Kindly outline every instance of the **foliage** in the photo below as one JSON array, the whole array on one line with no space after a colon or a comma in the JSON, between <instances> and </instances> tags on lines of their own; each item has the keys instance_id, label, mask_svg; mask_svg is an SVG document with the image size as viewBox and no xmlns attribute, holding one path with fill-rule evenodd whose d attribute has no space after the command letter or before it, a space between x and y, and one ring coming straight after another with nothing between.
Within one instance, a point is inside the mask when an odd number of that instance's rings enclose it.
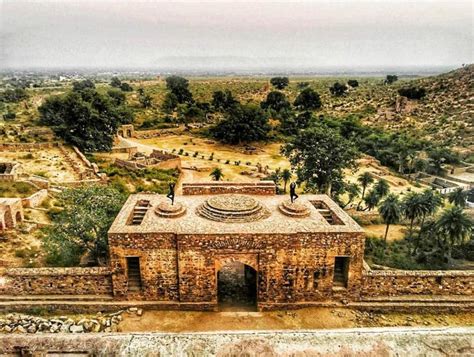
<instances>
[{"instance_id":1,"label":"foliage","mask_svg":"<svg viewBox=\"0 0 474 357\"><path fill-rule=\"evenodd\" d=\"M176 96L176 95L171 92L168 92L165 96L164 100L162 104L162 108L166 113L170 113L174 111L178 104L178 100Z\"/></svg>"},{"instance_id":2,"label":"foliage","mask_svg":"<svg viewBox=\"0 0 474 357\"><path fill-rule=\"evenodd\" d=\"M52 127L55 133L69 143L78 146L81 150L90 151L107 151L111 149L114 137L120 124L130 123L133 119L133 115L129 109L124 105L117 105L117 99L109 96L101 94L94 90L90 89L86 89L81 91L76 91L70 92L63 96L50 96L46 100L38 109L40 113L40 123Z\"/></svg>"},{"instance_id":3,"label":"foliage","mask_svg":"<svg viewBox=\"0 0 474 357\"><path fill-rule=\"evenodd\" d=\"M390 190L390 187L387 181L383 179L381 179L377 181L377 182L374 186L374 190L379 197L382 198L388 195Z\"/></svg>"},{"instance_id":4,"label":"foliage","mask_svg":"<svg viewBox=\"0 0 474 357\"><path fill-rule=\"evenodd\" d=\"M264 112L258 107L251 105L236 105L227 112L224 119L211 129L212 135L218 140L225 143L234 144L238 144L255 141L263 140L267 139L269 133L271 128L268 122L268 119Z\"/></svg>"},{"instance_id":5,"label":"foliage","mask_svg":"<svg viewBox=\"0 0 474 357\"><path fill-rule=\"evenodd\" d=\"M353 88L355 88L359 86L359 84L357 80L351 79L352 80L348 80L347 84Z\"/></svg>"},{"instance_id":6,"label":"foliage","mask_svg":"<svg viewBox=\"0 0 474 357\"><path fill-rule=\"evenodd\" d=\"M224 176L224 175L221 168L215 167L210 174L211 177L216 181L220 181Z\"/></svg>"},{"instance_id":7,"label":"foliage","mask_svg":"<svg viewBox=\"0 0 474 357\"><path fill-rule=\"evenodd\" d=\"M47 262L52 265L61 266L73 266L78 264L83 254L88 253L98 262L104 262L108 255L108 247L107 232L125 200L124 196L114 189L100 186L92 186L73 189L69 189L62 192L58 197L59 204L63 207L62 211L53 217L52 226L45 228L44 245L47 252Z\"/></svg>"},{"instance_id":8,"label":"foliage","mask_svg":"<svg viewBox=\"0 0 474 357\"><path fill-rule=\"evenodd\" d=\"M465 212L464 214L462 207L454 206L444 210L436 223L436 227L441 238L440 242L446 249L449 258L451 258L451 254L453 247L467 242L472 232L474 223L470 217Z\"/></svg>"},{"instance_id":9,"label":"foliage","mask_svg":"<svg viewBox=\"0 0 474 357\"><path fill-rule=\"evenodd\" d=\"M122 84L119 78L118 77L114 77L111 79L110 86L117 88L120 88L121 84Z\"/></svg>"},{"instance_id":10,"label":"foliage","mask_svg":"<svg viewBox=\"0 0 474 357\"><path fill-rule=\"evenodd\" d=\"M364 197L363 201L364 201L366 205L368 210L370 211L376 207L379 203L381 198L377 192L373 189L368 192L368 194Z\"/></svg>"},{"instance_id":11,"label":"foliage","mask_svg":"<svg viewBox=\"0 0 474 357\"><path fill-rule=\"evenodd\" d=\"M428 172L433 174L438 175L442 173L442 165L447 164L458 164L460 161L459 156L446 147L435 147L428 150Z\"/></svg>"},{"instance_id":12,"label":"foliage","mask_svg":"<svg viewBox=\"0 0 474 357\"><path fill-rule=\"evenodd\" d=\"M286 193L286 190L288 182L291 180L292 174L290 170L288 169L284 169L281 174L281 177L284 183L284 193Z\"/></svg>"},{"instance_id":13,"label":"foliage","mask_svg":"<svg viewBox=\"0 0 474 357\"><path fill-rule=\"evenodd\" d=\"M288 135L296 135L300 130L308 128L313 122L313 117L311 111L305 111L297 114L291 111L289 112L283 111L280 116L280 125L279 129L283 134Z\"/></svg>"},{"instance_id":14,"label":"foliage","mask_svg":"<svg viewBox=\"0 0 474 357\"><path fill-rule=\"evenodd\" d=\"M374 179L372 175L368 172L363 172L357 179L357 181L361 184L362 188L362 191L361 200L358 205L357 208L358 210L360 207L360 205L363 200L364 202L365 194L366 190L368 186L374 182Z\"/></svg>"},{"instance_id":15,"label":"foliage","mask_svg":"<svg viewBox=\"0 0 474 357\"><path fill-rule=\"evenodd\" d=\"M144 90L141 91L140 91L138 99L143 108L150 108L152 105L152 96L144 92Z\"/></svg>"},{"instance_id":16,"label":"foliage","mask_svg":"<svg viewBox=\"0 0 474 357\"><path fill-rule=\"evenodd\" d=\"M8 89L4 91L4 92L0 94L0 101L11 103L17 103L29 97L25 89L21 88L16 88L14 89Z\"/></svg>"},{"instance_id":17,"label":"foliage","mask_svg":"<svg viewBox=\"0 0 474 357\"><path fill-rule=\"evenodd\" d=\"M453 204L462 208L466 207L467 201L468 192L463 190L463 188L459 187L453 191L448 194L448 198L449 202Z\"/></svg>"},{"instance_id":18,"label":"foliage","mask_svg":"<svg viewBox=\"0 0 474 357\"><path fill-rule=\"evenodd\" d=\"M386 242L390 224L395 224L399 222L402 216L401 206L397 195L393 194L389 194L385 199L379 206L379 211L386 225L386 229L384 237L384 241Z\"/></svg>"},{"instance_id":19,"label":"foliage","mask_svg":"<svg viewBox=\"0 0 474 357\"><path fill-rule=\"evenodd\" d=\"M298 169L298 177L300 181L305 181L309 187L314 187L320 192L330 192L333 181L342 179L343 174L343 170L347 168L355 168L358 153L353 143L341 137L337 131L323 125L316 125L298 133L294 139L282 147L282 152L288 157L291 164L294 169Z\"/></svg>"},{"instance_id":20,"label":"foliage","mask_svg":"<svg viewBox=\"0 0 474 357\"><path fill-rule=\"evenodd\" d=\"M87 80L73 82L73 91L78 92L88 89L95 89L95 84L89 79L85 79Z\"/></svg>"},{"instance_id":21,"label":"foliage","mask_svg":"<svg viewBox=\"0 0 474 357\"><path fill-rule=\"evenodd\" d=\"M239 103L233 96L230 90L226 90L224 91L218 90L220 91L215 91L213 94L212 103L211 103L213 107L217 110L227 111L228 110L234 106Z\"/></svg>"},{"instance_id":22,"label":"foliage","mask_svg":"<svg viewBox=\"0 0 474 357\"><path fill-rule=\"evenodd\" d=\"M332 95L337 96L341 96L345 95L348 89L346 85L338 82L336 82L330 87L330 91Z\"/></svg>"},{"instance_id":23,"label":"foliage","mask_svg":"<svg viewBox=\"0 0 474 357\"><path fill-rule=\"evenodd\" d=\"M399 89L398 91L399 95L400 95L409 99L414 99L418 100L422 98L426 95L426 91L424 88L411 86L412 87L404 87Z\"/></svg>"},{"instance_id":24,"label":"foliage","mask_svg":"<svg viewBox=\"0 0 474 357\"><path fill-rule=\"evenodd\" d=\"M185 78L178 76L174 75L166 78L166 84L167 88L170 92L174 94L179 104L185 103L189 103L193 102L192 94L189 90L189 81Z\"/></svg>"},{"instance_id":25,"label":"foliage","mask_svg":"<svg viewBox=\"0 0 474 357\"><path fill-rule=\"evenodd\" d=\"M289 78L287 77L273 77L275 78L271 78L270 83L277 89L281 90L288 86L289 82Z\"/></svg>"},{"instance_id":26,"label":"foliage","mask_svg":"<svg viewBox=\"0 0 474 357\"><path fill-rule=\"evenodd\" d=\"M308 87L300 92L296 98L294 104L295 107L300 110L310 111L321 108L322 103L319 94L312 89Z\"/></svg>"},{"instance_id":27,"label":"foliage","mask_svg":"<svg viewBox=\"0 0 474 357\"><path fill-rule=\"evenodd\" d=\"M262 102L261 103L260 105L262 109L271 109L277 112L279 112L283 110L289 110L291 107L290 103L286 97L284 93L277 91L271 91L267 96L266 100Z\"/></svg>"},{"instance_id":28,"label":"foliage","mask_svg":"<svg viewBox=\"0 0 474 357\"><path fill-rule=\"evenodd\" d=\"M398 80L398 76L396 75L387 75L385 81L386 84L391 84L397 81Z\"/></svg>"}]
</instances>

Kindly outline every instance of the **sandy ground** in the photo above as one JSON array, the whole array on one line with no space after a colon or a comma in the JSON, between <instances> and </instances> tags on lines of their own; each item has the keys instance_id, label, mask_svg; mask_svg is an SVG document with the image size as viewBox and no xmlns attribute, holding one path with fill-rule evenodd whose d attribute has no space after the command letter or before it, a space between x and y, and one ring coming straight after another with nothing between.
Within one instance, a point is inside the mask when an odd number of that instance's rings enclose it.
<instances>
[{"instance_id":1,"label":"sandy ground","mask_svg":"<svg viewBox=\"0 0 474 357\"><path fill-rule=\"evenodd\" d=\"M44 176L54 182L60 182L77 180L78 178L70 166L66 161L59 149L54 148L28 153L30 152L1 152L1 161L19 162L21 165L20 172L30 175L35 175ZM32 158L29 157L31 153Z\"/></svg>"},{"instance_id":2,"label":"sandy ground","mask_svg":"<svg viewBox=\"0 0 474 357\"><path fill-rule=\"evenodd\" d=\"M407 227L400 225L390 225L389 231L388 233L387 240L391 241L392 240L399 240L404 238L404 235L407 230ZM385 233L386 226L384 223L379 225L375 225L363 226L363 228L368 235L383 238Z\"/></svg>"},{"instance_id":3,"label":"sandy ground","mask_svg":"<svg viewBox=\"0 0 474 357\"><path fill-rule=\"evenodd\" d=\"M192 332L238 330L276 330L299 329L316 329L391 326L474 326L474 314L470 313L448 314L422 314L392 313L388 314L363 312L349 309L337 308L306 308L301 310L265 312L197 312L175 311L145 311L142 316L127 313L123 315L124 319L119 326L119 330L123 332Z\"/></svg>"}]
</instances>

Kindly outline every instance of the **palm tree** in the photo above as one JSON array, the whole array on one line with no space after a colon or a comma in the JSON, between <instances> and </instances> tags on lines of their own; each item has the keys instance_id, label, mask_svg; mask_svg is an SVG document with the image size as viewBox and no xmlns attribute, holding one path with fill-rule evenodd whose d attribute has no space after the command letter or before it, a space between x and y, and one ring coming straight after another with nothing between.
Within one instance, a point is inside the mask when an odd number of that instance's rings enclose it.
<instances>
[{"instance_id":1,"label":"palm tree","mask_svg":"<svg viewBox=\"0 0 474 357\"><path fill-rule=\"evenodd\" d=\"M398 223L400 220L402 215L401 210L400 203L397 196L393 194L389 194L386 198L379 206L379 211L383 219L386 224L386 228L384 237L385 245L386 245L389 227L392 224Z\"/></svg>"},{"instance_id":2,"label":"palm tree","mask_svg":"<svg viewBox=\"0 0 474 357\"><path fill-rule=\"evenodd\" d=\"M357 184L353 183L346 183L345 185L345 189L348 194L349 201L341 208L345 208L346 207L353 202L354 199L360 195L360 190Z\"/></svg>"},{"instance_id":3,"label":"palm tree","mask_svg":"<svg viewBox=\"0 0 474 357\"><path fill-rule=\"evenodd\" d=\"M372 176L369 172L364 172L364 173L360 175L357 179L357 181L361 184L362 188L362 192L361 199L357 207L357 211L358 209L359 211L360 205L364 200L366 188L372 183L373 183L374 180Z\"/></svg>"},{"instance_id":4,"label":"palm tree","mask_svg":"<svg viewBox=\"0 0 474 357\"><path fill-rule=\"evenodd\" d=\"M283 179L284 185L284 193L286 193L286 189L288 181L291 179L292 175L291 171L288 169L284 169L281 174L281 178Z\"/></svg>"},{"instance_id":5,"label":"palm tree","mask_svg":"<svg viewBox=\"0 0 474 357\"><path fill-rule=\"evenodd\" d=\"M224 176L224 175L221 168L216 167L216 168L212 169L214 170L210 173L210 176L216 181L217 181L221 180Z\"/></svg>"},{"instance_id":6,"label":"palm tree","mask_svg":"<svg viewBox=\"0 0 474 357\"><path fill-rule=\"evenodd\" d=\"M422 219L420 225L421 228L427 215L428 216L435 214L439 207L442 205L443 201L442 197L438 194L432 189L428 189L423 192L421 197L423 206L424 206L424 214L422 215Z\"/></svg>"},{"instance_id":7,"label":"palm tree","mask_svg":"<svg viewBox=\"0 0 474 357\"><path fill-rule=\"evenodd\" d=\"M424 204L422 194L414 192L410 192L409 194L405 196L402 202L402 210L405 217L410 220L409 235L410 239L412 237L414 221L420 218L425 214L427 209Z\"/></svg>"},{"instance_id":8,"label":"palm tree","mask_svg":"<svg viewBox=\"0 0 474 357\"><path fill-rule=\"evenodd\" d=\"M383 179L379 179L381 180L378 180L374 187L375 192L379 195L380 198L382 198L388 195L390 191L390 187L387 181Z\"/></svg>"},{"instance_id":9,"label":"palm tree","mask_svg":"<svg viewBox=\"0 0 474 357\"><path fill-rule=\"evenodd\" d=\"M462 208L466 206L467 195L467 191L464 191L463 188L459 187L453 191L448 194L448 198L449 202L453 204Z\"/></svg>"},{"instance_id":10,"label":"palm tree","mask_svg":"<svg viewBox=\"0 0 474 357\"><path fill-rule=\"evenodd\" d=\"M453 246L461 244L465 242L469 238L472 231L474 223L470 217L465 213L464 213L462 208L458 206L454 206L446 209L443 211L436 224L439 232L444 239L443 242L447 250L447 254L449 259L451 258L451 253Z\"/></svg>"},{"instance_id":11,"label":"palm tree","mask_svg":"<svg viewBox=\"0 0 474 357\"><path fill-rule=\"evenodd\" d=\"M367 195L364 199L364 203L365 202L367 206L366 209L368 209L370 211L377 206L380 201L380 197L374 189L372 189Z\"/></svg>"}]
</instances>

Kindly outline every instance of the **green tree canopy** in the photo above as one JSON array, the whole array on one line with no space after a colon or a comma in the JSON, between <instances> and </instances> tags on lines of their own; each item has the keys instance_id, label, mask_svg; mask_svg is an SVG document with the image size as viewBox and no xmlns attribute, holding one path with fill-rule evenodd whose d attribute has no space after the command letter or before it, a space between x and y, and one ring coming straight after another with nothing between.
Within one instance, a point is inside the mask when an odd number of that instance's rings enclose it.
<instances>
[{"instance_id":1,"label":"green tree canopy","mask_svg":"<svg viewBox=\"0 0 474 357\"><path fill-rule=\"evenodd\" d=\"M289 78L287 77L273 77L275 78L271 78L270 83L277 89L281 90L288 86L289 84Z\"/></svg>"},{"instance_id":2,"label":"green tree canopy","mask_svg":"<svg viewBox=\"0 0 474 357\"><path fill-rule=\"evenodd\" d=\"M465 207L467 203L468 191L464 191L463 188L459 187L453 191L448 194L448 198L449 202L455 205L463 208Z\"/></svg>"},{"instance_id":3,"label":"green tree canopy","mask_svg":"<svg viewBox=\"0 0 474 357\"><path fill-rule=\"evenodd\" d=\"M81 91L70 92L62 96L51 96L39 107L40 117L40 122L45 125L51 126L55 133L70 144L78 146L81 150L90 151L109 151L113 143L113 139L120 124L129 123L133 121L133 113L123 104L117 105L117 98L111 98L110 96L101 94L94 90L90 89L86 89Z\"/></svg>"},{"instance_id":4,"label":"green tree canopy","mask_svg":"<svg viewBox=\"0 0 474 357\"><path fill-rule=\"evenodd\" d=\"M396 75L387 75L385 81L386 84L391 84L397 81L398 80L398 76Z\"/></svg>"},{"instance_id":5,"label":"green tree canopy","mask_svg":"<svg viewBox=\"0 0 474 357\"><path fill-rule=\"evenodd\" d=\"M300 131L294 139L287 144L283 146L282 151L288 157L293 168L297 170L300 181L306 181L309 187L314 187L320 192L330 193L333 180L341 179L343 170L347 168L354 168L356 165L356 160L358 156L358 152L352 142L341 137L341 135L335 130L323 125L316 125L305 130Z\"/></svg>"},{"instance_id":6,"label":"green tree canopy","mask_svg":"<svg viewBox=\"0 0 474 357\"><path fill-rule=\"evenodd\" d=\"M184 103L189 103L193 102L192 94L189 90L189 81L184 78L179 76L173 75L174 76L167 77L166 80L167 89L176 96L177 101L181 104Z\"/></svg>"},{"instance_id":7,"label":"green tree canopy","mask_svg":"<svg viewBox=\"0 0 474 357\"><path fill-rule=\"evenodd\" d=\"M262 109L271 109L277 112L279 112L283 110L287 110L291 108L290 102L289 102L284 93L277 91L271 91L267 96L265 101L261 102L260 106L261 106Z\"/></svg>"},{"instance_id":8,"label":"green tree canopy","mask_svg":"<svg viewBox=\"0 0 474 357\"><path fill-rule=\"evenodd\" d=\"M88 89L95 89L95 85L93 81L89 79L85 79L87 80L77 81L73 82L73 91L77 91L75 92L82 91Z\"/></svg>"},{"instance_id":9,"label":"green tree canopy","mask_svg":"<svg viewBox=\"0 0 474 357\"><path fill-rule=\"evenodd\" d=\"M228 110L234 106L239 103L233 96L230 90L227 90L223 91L219 90L214 92L213 95L212 103L213 107L217 110L221 110L225 111Z\"/></svg>"},{"instance_id":10,"label":"green tree canopy","mask_svg":"<svg viewBox=\"0 0 474 357\"><path fill-rule=\"evenodd\" d=\"M386 229L384 237L386 243L390 224L395 224L399 222L402 216L402 212L400 203L397 196L395 194L391 194L386 197L384 201L380 204L379 211L386 225Z\"/></svg>"},{"instance_id":11,"label":"green tree canopy","mask_svg":"<svg viewBox=\"0 0 474 357\"><path fill-rule=\"evenodd\" d=\"M104 263L108 255L108 244L107 233L112 223L124 202L125 198L121 193L114 189L101 186L91 186L74 189L67 189L58 196L59 205L64 209L53 217L52 225L44 230L46 235L44 239L48 264L62 266L74 266L79 264L82 254L87 253L97 262Z\"/></svg>"},{"instance_id":12,"label":"green tree canopy","mask_svg":"<svg viewBox=\"0 0 474 357\"><path fill-rule=\"evenodd\" d=\"M218 140L225 143L234 144L239 144L248 142L264 140L268 138L268 134L271 129L266 114L258 107L251 105L236 105L227 112L224 119L211 129L212 135Z\"/></svg>"},{"instance_id":13,"label":"green tree canopy","mask_svg":"<svg viewBox=\"0 0 474 357\"><path fill-rule=\"evenodd\" d=\"M470 217L465 212L464 214L462 207L454 206L444 210L438 220L436 224L444 246L447 250L448 257L451 258L452 248L465 242L469 239L472 232L474 223Z\"/></svg>"},{"instance_id":14,"label":"green tree canopy","mask_svg":"<svg viewBox=\"0 0 474 357\"><path fill-rule=\"evenodd\" d=\"M357 80L351 79L352 80L348 80L348 82L347 82L349 86L352 86L350 87L355 88L359 86L359 84Z\"/></svg>"},{"instance_id":15,"label":"green tree canopy","mask_svg":"<svg viewBox=\"0 0 474 357\"><path fill-rule=\"evenodd\" d=\"M332 95L337 96L341 96L345 95L348 89L346 85L338 82L336 82L330 87L330 91Z\"/></svg>"},{"instance_id":16,"label":"green tree canopy","mask_svg":"<svg viewBox=\"0 0 474 357\"><path fill-rule=\"evenodd\" d=\"M300 92L295 100L294 105L296 107L300 110L313 111L311 110L319 109L322 105L319 94L310 88L305 88Z\"/></svg>"},{"instance_id":17,"label":"green tree canopy","mask_svg":"<svg viewBox=\"0 0 474 357\"><path fill-rule=\"evenodd\" d=\"M0 100L4 102L12 103L16 103L28 98L28 95L25 89L21 88L16 88L14 89L8 89L4 91L4 92L0 94Z\"/></svg>"}]
</instances>

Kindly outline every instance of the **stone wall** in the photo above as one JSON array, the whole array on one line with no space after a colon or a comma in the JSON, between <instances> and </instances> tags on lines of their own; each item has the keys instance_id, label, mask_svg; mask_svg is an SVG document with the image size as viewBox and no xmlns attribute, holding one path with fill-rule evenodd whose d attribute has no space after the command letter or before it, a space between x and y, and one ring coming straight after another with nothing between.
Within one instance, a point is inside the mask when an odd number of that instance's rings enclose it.
<instances>
[{"instance_id":1,"label":"stone wall","mask_svg":"<svg viewBox=\"0 0 474 357\"><path fill-rule=\"evenodd\" d=\"M34 208L39 206L48 196L48 191L47 189L43 189L38 191L30 196L26 198L23 198L22 201L23 207L30 208Z\"/></svg>"},{"instance_id":2,"label":"stone wall","mask_svg":"<svg viewBox=\"0 0 474 357\"><path fill-rule=\"evenodd\" d=\"M46 142L42 143L0 143L0 151L13 151L11 152L18 151L23 152L34 151L44 149L48 149L56 147L58 147L60 144L56 142Z\"/></svg>"},{"instance_id":3,"label":"stone wall","mask_svg":"<svg viewBox=\"0 0 474 357\"><path fill-rule=\"evenodd\" d=\"M378 271L372 270L366 270L363 275L362 282L363 285L361 295L364 297L387 296L408 295L461 295L474 296L474 271L411 271L389 270Z\"/></svg>"},{"instance_id":4,"label":"stone wall","mask_svg":"<svg viewBox=\"0 0 474 357\"><path fill-rule=\"evenodd\" d=\"M102 268L96 267L94 268L17 268L7 269L4 274L0 277L0 295L65 295L69 294L74 295L95 295L112 294L111 274L109 268Z\"/></svg>"},{"instance_id":5,"label":"stone wall","mask_svg":"<svg viewBox=\"0 0 474 357\"><path fill-rule=\"evenodd\" d=\"M182 183L182 189L183 195L200 195L223 194L235 193L242 194L265 195L275 195L276 191L276 185L271 181L259 181L261 182L249 183L223 182L192 183Z\"/></svg>"},{"instance_id":6,"label":"stone wall","mask_svg":"<svg viewBox=\"0 0 474 357\"><path fill-rule=\"evenodd\" d=\"M137 233L131 234L114 233L109 235L111 250L112 267L116 272L113 277L115 295L127 298L189 303L195 303L198 310L200 303L204 306L217 305L217 271L229 261L241 262L255 269L257 273L258 307L262 309L274 309L302 302L324 301L329 299L358 298L361 282L364 242L363 233L320 233L283 235L279 234L219 235L208 234L202 235L144 234ZM126 256L140 258L142 290L139 294L129 294L127 290L127 271ZM336 256L345 256L350 258L348 287L337 291L333 289L334 262Z\"/></svg>"}]
</instances>

